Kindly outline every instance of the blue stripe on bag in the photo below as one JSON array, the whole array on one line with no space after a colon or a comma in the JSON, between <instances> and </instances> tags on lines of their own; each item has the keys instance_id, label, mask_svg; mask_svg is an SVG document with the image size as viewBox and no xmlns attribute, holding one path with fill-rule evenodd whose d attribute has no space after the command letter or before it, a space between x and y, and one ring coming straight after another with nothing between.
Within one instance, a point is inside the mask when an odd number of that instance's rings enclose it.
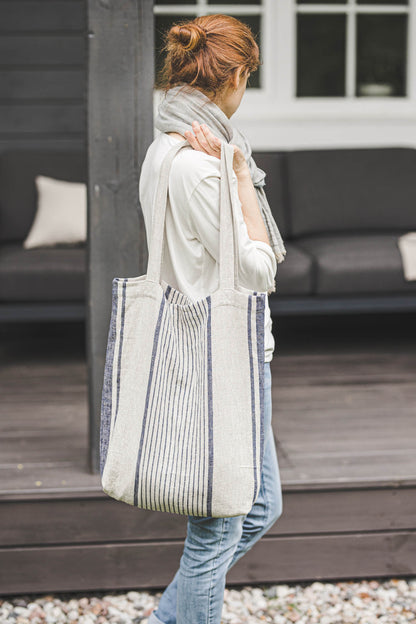
<instances>
[{"instance_id":1,"label":"blue stripe on bag","mask_svg":"<svg viewBox=\"0 0 416 624\"><path fill-rule=\"evenodd\" d=\"M190 503L190 514L197 515L203 507L203 502L201 494L204 489L201 485L201 463L204 469L204 457L201 453L201 443L204 439L202 427L204 422L203 417L203 399L205 392L201 396L200 392L201 388L199 384L194 388L193 396L194 395L193 403L195 411L193 422L193 429L192 436L195 455L203 459L198 464L197 470L193 471L192 491L194 496ZM198 351L199 359L195 361L195 364L204 376L206 370L205 361L207 352L206 333L202 334L204 341L201 340L201 326L195 321L197 320L191 312L190 317L191 324L193 328L193 342L203 344L203 349ZM208 311L208 302L198 302L196 305L201 318L206 320ZM191 455L190 461L193 460Z\"/></svg>"},{"instance_id":2,"label":"blue stripe on bag","mask_svg":"<svg viewBox=\"0 0 416 624\"><path fill-rule=\"evenodd\" d=\"M158 342L161 320L165 301L165 297L163 296L161 301L157 323L154 337L150 368L144 412L142 430L136 466L134 493L134 505L137 506L138 502L138 486L139 466L142 452L143 442L149 399L149 395L153 373L154 361Z\"/></svg>"},{"instance_id":3,"label":"blue stripe on bag","mask_svg":"<svg viewBox=\"0 0 416 624\"><path fill-rule=\"evenodd\" d=\"M263 463L264 443L264 315L266 294L262 293L257 299L256 318L257 340L257 347L259 362L258 361L259 379L260 405L260 412L261 416L260 421L260 470L262 470Z\"/></svg>"},{"instance_id":4,"label":"blue stripe on bag","mask_svg":"<svg viewBox=\"0 0 416 624\"><path fill-rule=\"evenodd\" d=\"M174 332L168 332L168 340L166 341L165 358L166 356L165 367L166 371L175 369L177 354L175 347L175 337ZM168 502L166 497L167 475L160 474L160 490L163 484L163 493L159 497L162 502L164 500L162 510L165 511L169 511ZM163 466L164 458L169 458L170 454L171 440L171 436L168 437L167 432L165 432L164 439L164 447L160 459L161 469ZM161 390L162 394L165 398L165 408L168 409L171 403L171 397L172 383L168 386L166 386L167 378L165 377L163 381L164 385ZM163 415L165 416L165 420L161 419L162 433L168 425L166 421L165 409ZM169 440L169 446L166 454L166 447L168 438ZM175 357L174 364L172 365L173 355ZM174 290L171 301L171 303L174 297ZM167 359L169 355L169 360ZM170 291L169 286L168 289Z\"/></svg>"},{"instance_id":5,"label":"blue stripe on bag","mask_svg":"<svg viewBox=\"0 0 416 624\"><path fill-rule=\"evenodd\" d=\"M176 505L175 479L173 482L174 473L173 466L177 467L178 457L173 455L178 439L178 431L181 427L181 423L179 419L180 412L178 408L178 419L170 421L175 425L175 429L172 429L169 441L168 458L171 467L168 488L166 493L171 494L171 500L168 500L168 506L167 510L172 513L175 513ZM178 381L178 372L177 361L179 355L179 364L181 360L181 355L177 348L177 344L181 341L181 337L176 332L180 328L176 316L174 323L173 323L176 337L175 348L175 359L172 371L172 375L165 381L169 384L167 387L172 398L172 404L169 399L168 408L171 404L175 405L177 399ZM177 303L177 294L175 293L174 302ZM174 314L178 312L173 306L172 310ZM176 377L173 373L176 370ZM173 395L171 393L173 388Z\"/></svg>"},{"instance_id":6,"label":"blue stripe on bag","mask_svg":"<svg viewBox=\"0 0 416 624\"><path fill-rule=\"evenodd\" d=\"M188 425L186 433L186 440L182 449L185 448L185 460L186 474L192 474L195 479L195 471L192 470L192 459L193 455L191 451L195 446L196 439L195 434L195 427L197 419L197 415L192 412L192 406L196 405L195 396L195 388L192 388L192 398L190 401L190 396L191 389L189 386L189 371L195 370L196 366L194 359L194 350L191 345L196 344L198 339L191 309L183 308L184 319L187 330L186 337L186 349L183 343L183 351L182 355L188 354L187 369L184 392L189 388L188 402L184 402L187 408L185 417L185 421ZM190 500L190 494L194 489L189 482L188 487L183 489L182 495L181 508L193 511L194 500Z\"/></svg>"},{"instance_id":7,"label":"blue stripe on bag","mask_svg":"<svg viewBox=\"0 0 416 624\"><path fill-rule=\"evenodd\" d=\"M114 353L116 338L116 327L118 307L118 300L117 295L118 285L115 280L112 285L112 310L111 315L104 374L103 390L101 412L100 437L100 474L103 475L104 468L106 461L108 449L109 436L111 427L112 399L112 385L113 369Z\"/></svg>"},{"instance_id":8,"label":"blue stripe on bag","mask_svg":"<svg viewBox=\"0 0 416 624\"><path fill-rule=\"evenodd\" d=\"M120 385L121 361L123 341L124 328L125 312L126 288L127 278L123 279L122 294L122 300L121 319L120 336L118 357L117 372L117 389L116 408L114 422L114 427L116 422L119 407Z\"/></svg>"},{"instance_id":9,"label":"blue stripe on bag","mask_svg":"<svg viewBox=\"0 0 416 624\"><path fill-rule=\"evenodd\" d=\"M251 322L252 301L252 297L248 298L247 318L248 340L249 355L250 373L251 395L252 426L252 439L253 455L254 483L253 504L256 497L258 480L257 473L256 450L256 420L255 399L254 378L252 345Z\"/></svg>"},{"instance_id":10,"label":"blue stripe on bag","mask_svg":"<svg viewBox=\"0 0 416 624\"><path fill-rule=\"evenodd\" d=\"M151 507L156 498L156 490L153 499L153 488L155 491L157 485L153 485L147 476L150 470L150 476L154 475L158 468L158 458L154 452L151 467L149 461L144 461L141 468L142 472L142 480L149 483L149 494L147 499L147 492L142 495L146 505ZM163 404L159 405L163 400L163 394L161 384L154 381L158 379L159 374L159 370L161 366L161 359L155 356L157 363L152 377L153 381L153 391L152 396L149 400L148 411L151 415L159 408L160 410L164 408ZM152 419L148 426L148 430L145 432L146 440L143 444L144 454L145 456L147 447L156 445L159 438L161 419ZM167 336L169 339L168 327L166 323L166 317L164 312L167 308L165 303L160 325L159 338L159 345L165 343Z\"/></svg>"}]
</instances>

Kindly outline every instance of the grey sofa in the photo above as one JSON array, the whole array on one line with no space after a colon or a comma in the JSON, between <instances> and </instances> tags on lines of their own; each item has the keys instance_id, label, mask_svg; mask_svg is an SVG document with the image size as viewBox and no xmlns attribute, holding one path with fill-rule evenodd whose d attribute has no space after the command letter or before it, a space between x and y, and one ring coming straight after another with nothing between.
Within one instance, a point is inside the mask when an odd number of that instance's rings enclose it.
<instances>
[{"instance_id":1,"label":"grey sofa","mask_svg":"<svg viewBox=\"0 0 416 624\"><path fill-rule=\"evenodd\" d=\"M287 253L285 261L277 266L277 291L270 296L271 312L297 314L319 312L403 311L416 309L416 281L405 281L401 257L397 243L400 234L416 230L416 149L397 147L383 148L357 148L300 150L253 153L258 165L266 171L266 193L285 242Z\"/></svg>"},{"instance_id":2,"label":"grey sofa","mask_svg":"<svg viewBox=\"0 0 416 624\"><path fill-rule=\"evenodd\" d=\"M266 192L287 248L287 259L277 267L277 291L269 297L272 314L286 314L395 311L416 310L416 281L408 282L404 279L397 239L400 234L416 229L416 148L362 148L253 152L257 164L266 171ZM0 320L82 319L85 315L86 285L86 245L24 250L21 244L30 229L36 207L35 175L41 174L71 181L87 181L86 153L80 152L13 150L0 155Z\"/></svg>"}]
</instances>

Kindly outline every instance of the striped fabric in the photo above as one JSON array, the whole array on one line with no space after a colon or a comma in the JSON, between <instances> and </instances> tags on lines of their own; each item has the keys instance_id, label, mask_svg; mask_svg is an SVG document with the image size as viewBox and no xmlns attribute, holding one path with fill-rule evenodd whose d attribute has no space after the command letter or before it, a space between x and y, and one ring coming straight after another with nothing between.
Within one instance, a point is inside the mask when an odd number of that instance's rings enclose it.
<instances>
[{"instance_id":1,"label":"striped fabric","mask_svg":"<svg viewBox=\"0 0 416 624\"><path fill-rule=\"evenodd\" d=\"M102 396L100 438L100 469L103 490L111 497L141 508L195 516L224 517L248 513L259 493L264 441L264 334L265 294L238 289L220 288L203 299L194 301L159 278L149 280L149 270L147 276L113 279L111 320L109 329Z\"/></svg>"}]
</instances>

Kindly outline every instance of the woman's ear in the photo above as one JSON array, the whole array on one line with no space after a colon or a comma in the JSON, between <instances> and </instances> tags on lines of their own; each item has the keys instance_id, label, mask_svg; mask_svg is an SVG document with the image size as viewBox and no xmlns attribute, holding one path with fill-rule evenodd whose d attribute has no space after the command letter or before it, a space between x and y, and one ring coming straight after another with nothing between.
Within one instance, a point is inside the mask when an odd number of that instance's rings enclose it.
<instances>
[{"instance_id":1,"label":"woman's ear","mask_svg":"<svg viewBox=\"0 0 416 624\"><path fill-rule=\"evenodd\" d=\"M242 79L244 79L245 73L245 68L242 66L238 66L235 70L230 81L233 89L236 90L239 86Z\"/></svg>"}]
</instances>

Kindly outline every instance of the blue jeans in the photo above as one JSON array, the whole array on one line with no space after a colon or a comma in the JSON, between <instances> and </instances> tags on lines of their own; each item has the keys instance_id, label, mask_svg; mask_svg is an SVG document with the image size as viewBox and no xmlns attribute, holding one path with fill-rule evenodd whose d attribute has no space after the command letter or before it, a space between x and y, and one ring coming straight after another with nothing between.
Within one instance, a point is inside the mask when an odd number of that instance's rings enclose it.
<instances>
[{"instance_id":1,"label":"blue jeans","mask_svg":"<svg viewBox=\"0 0 416 624\"><path fill-rule=\"evenodd\" d=\"M270 362L265 362L264 388L265 392L264 455L260 490L258 496L249 513L245 515L221 518L188 516L187 533L179 568L170 584L166 588L161 597L157 608L149 617L148 624L220 624L224 596L226 573L271 527L282 513L282 494L279 469L272 427L271 369Z\"/></svg>"}]
</instances>

